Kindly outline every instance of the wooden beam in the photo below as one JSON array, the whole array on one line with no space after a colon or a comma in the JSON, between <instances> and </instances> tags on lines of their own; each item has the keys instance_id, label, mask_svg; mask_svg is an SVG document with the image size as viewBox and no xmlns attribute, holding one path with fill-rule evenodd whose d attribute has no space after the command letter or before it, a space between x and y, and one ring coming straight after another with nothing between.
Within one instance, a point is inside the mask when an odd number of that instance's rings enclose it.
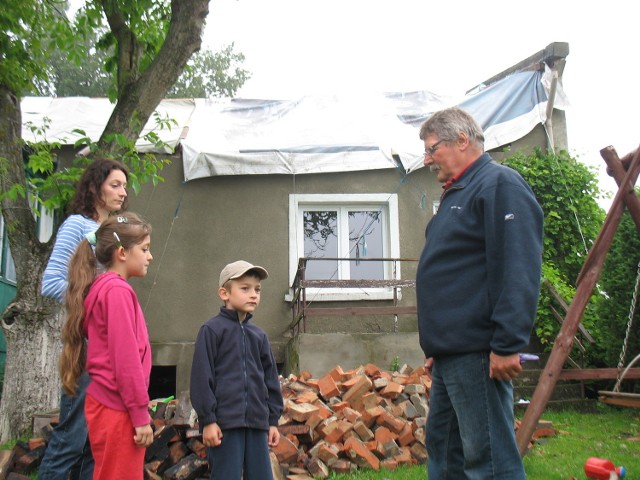
<instances>
[{"instance_id":1,"label":"wooden beam","mask_svg":"<svg viewBox=\"0 0 640 480\"><path fill-rule=\"evenodd\" d=\"M561 370L559 377L560 380L589 380L612 379L617 379L619 373L621 373L617 368L601 368L599 369L565 369ZM630 368L623 379L640 379L640 368Z\"/></svg>"},{"instance_id":2,"label":"wooden beam","mask_svg":"<svg viewBox=\"0 0 640 480\"><path fill-rule=\"evenodd\" d=\"M564 62L569 53L569 44L565 42L555 42L550 44L542 50L536 53L505 70L499 73L468 90L466 93L476 90L482 85L488 86L516 72L544 69L544 64L557 67L559 76L562 77L564 66Z\"/></svg>"},{"instance_id":3,"label":"wooden beam","mask_svg":"<svg viewBox=\"0 0 640 480\"><path fill-rule=\"evenodd\" d=\"M604 391L599 391L599 400L604 403L614 405L627 407L640 408L640 395L636 394L620 392Z\"/></svg>"},{"instance_id":4,"label":"wooden beam","mask_svg":"<svg viewBox=\"0 0 640 480\"><path fill-rule=\"evenodd\" d=\"M619 188L624 190L626 193L623 199L638 229L640 229L640 199L636 196L634 185L630 184L625 185L622 183L624 178L625 172L623 161L620 160L615 149L611 146L610 146L600 151L607 165L607 171L615 180Z\"/></svg>"},{"instance_id":5,"label":"wooden beam","mask_svg":"<svg viewBox=\"0 0 640 480\"><path fill-rule=\"evenodd\" d=\"M554 343L552 351L516 434L517 443L521 455L525 455L537 424L553 392L563 366L571 350L574 338L589 299L602 270L605 259L625 209L623 198L626 194L623 189L619 189L614 198L611 207L598 236L588 254L577 281L577 289L560 331ZM640 172L640 148L629 154L633 157L621 185L634 185Z\"/></svg>"}]
</instances>

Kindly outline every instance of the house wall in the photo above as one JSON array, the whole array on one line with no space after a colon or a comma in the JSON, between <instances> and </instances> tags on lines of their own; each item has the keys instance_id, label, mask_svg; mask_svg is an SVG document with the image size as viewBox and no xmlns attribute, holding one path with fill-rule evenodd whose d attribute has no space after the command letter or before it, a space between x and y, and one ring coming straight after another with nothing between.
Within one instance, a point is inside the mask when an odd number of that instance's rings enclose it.
<instances>
[{"instance_id":1,"label":"house wall","mask_svg":"<svg viewBox=\"0 0 640 480\"><path fill-rule=\"evenodd\" d=\"M286 346L291 337L288 327L292 319L290 304L284 299L289 290L289 194L392 193L398 194L400 233L400 258L418 258L422 247L425 226L432 214L432 204L439 199L441 188L429 169L420 169L408 175L404 182L401 173L394 169L343 173L296 175L255 175L212 177L183 182L182 162L177 156L162 173L166 180L155 187L146 184L139 195L131 195L130 208L146 217L153 225L152 244L153 261L146 278L132 280L147 318L154 354L154 365L171 365L177 367L177 391L187 389L194 341L201 324L217 312L221 303L217 296L217 282L220 271L226 263L240 258L264 266L271 276L263 282L262 300L254 320L269 334L277 361L284 365ZM314 317L307 320L307 333L385 333L394 331L393 316L380 315L364 317ZM546 137L542 128L538 127L527 136L511 145L510 152L545 145ZM402 334L417 331L417 321L414 315L400 315L397 327ZM404 288L399 305L415 305L415 291ZM415 278L415 262L402 264L402 279ZM322 306L350 306L352 302L332 302ZM340 363L338 347L333 354L335 363ZM565 125L557 123L556 134L563 131ZM376 301L375 305L391 305L391 301ZM496 152L496 159L505 156Z\"/></svg>"},{"instance_id":2,"label":"house wall","mask_svg":"<svg viewBox=\"0 0 640 480\"><path fill-rule=\"evenodd\" d=\"M147 319L153 348L155 365L177 365L177 391L187 388L193 345L199 326L216 313L221 303L217 296L217 282L220 270L230 261L242 259L264 266L271 276L263 282L262 300L254 320L269 334L277 361L283 363L286 342L290 339L288 327L292 319L290 304L284 300L289 288L289 193L397 193L400 225L400 257L417 258L422 247L424 227L432 211L432 203L440 194L434 175L424 168L409 175L407 182L401 184L402 176L396 169L357 172L290 176L282 175L266 175L213 177L182 182L182 160L175 158L163 172L164 182L155 187L145 186L139 196L131 195L130 209L141 214L151 222L153 229L151 250L154 258L146 277L132 279ZM312 333L335 332L384 332L393 330L393 317L383 318L315 318L307 321L307 327ZM417 328L415 316L400 316L399 331L415 332ZM415 278L415 265L403 263L402 278ZM415 305L415 293L406 289L400 304ZM421 196L426 193L426 208L421 208ZM391 301L381 301L376 304L391 305Z\"/></svg>"}]
</instances>

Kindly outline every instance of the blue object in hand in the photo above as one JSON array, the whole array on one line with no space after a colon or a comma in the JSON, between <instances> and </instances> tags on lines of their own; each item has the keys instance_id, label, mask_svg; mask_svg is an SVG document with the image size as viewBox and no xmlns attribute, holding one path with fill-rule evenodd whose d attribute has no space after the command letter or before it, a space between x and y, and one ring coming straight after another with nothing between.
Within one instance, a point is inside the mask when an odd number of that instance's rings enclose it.
<instances>
[{"instance_id":1,"label":"blue object in hand","mask_svg":"<svg viewBox=\"0 0 640 480\"><path fill-rule=\"evenodd\" d=\"M521 353L520 355L519 353L520 359L520 363L522 364L528 361L538 361L539 357L537 355L525 353Z\"/></svg>"}]
</instances>

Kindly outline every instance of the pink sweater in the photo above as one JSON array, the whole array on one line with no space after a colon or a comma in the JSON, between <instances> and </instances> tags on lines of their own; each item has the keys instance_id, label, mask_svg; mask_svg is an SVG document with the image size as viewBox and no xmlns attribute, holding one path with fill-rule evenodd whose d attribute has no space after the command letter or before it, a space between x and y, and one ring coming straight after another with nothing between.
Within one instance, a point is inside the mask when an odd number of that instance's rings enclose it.
<instances>
[{"instance_id":1,"label":"pink sweater","mask_svg":"<svg viewBox=\"0 0 640 480\"><path fill-rule=\"evenodd\" d=\"M128 412L134 427L149 424L150 418L148 411L149 396L148 391L151 366L151 351L146 323L135 292L126 280L114 273L108 272L98 276L92 285L84 302L85 315L83 328L88 339L86 368L92 380L87 391L95 400L111 409Z\"/></svg>"}]
</instances>

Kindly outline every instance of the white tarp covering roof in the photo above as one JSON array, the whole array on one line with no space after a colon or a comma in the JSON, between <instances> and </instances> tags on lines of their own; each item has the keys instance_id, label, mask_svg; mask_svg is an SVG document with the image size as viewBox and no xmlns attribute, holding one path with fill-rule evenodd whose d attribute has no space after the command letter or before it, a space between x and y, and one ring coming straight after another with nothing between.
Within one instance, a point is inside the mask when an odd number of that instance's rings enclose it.
<instances>
[{"instance_id":1,"label":"white tarp covering roof","mask_svg":"<svg viewBox=\"0 0 640 480\"><path fill-rule=\"evenodd\" d=\"M69 97L24 97L21 104L23 125L27 127L29 122L37 127L41 127L46 117L50 122L46 134L47 141L58 142L62 144L73 144L79 139L85 136L89 138L94 142L98 141L112 113L114 106L107 98ZM145 152L170 153L165 149L159 150L152 144L144 141L144 135L152 130L156 130L161 139L174 150L179 143L184 126L188 124L190 116L193 112L195 103L194 99L168 99L161 102L155 112L161 118L174 119L177 125L172 128L159 131L153 116L143 130L140 138L136 144L138 151ZM27 141L42 140L34 137L29 133L29 129L23 127L23 136ZM84 131L85 135L73 131L80 130Z\"/></svg>"},{"instance_id":2,"label":"white tarp covering roof","mask_svg":"<svg viewBox=\"0 0 640 480\"><path fill-rule=\"evenodd\" d=\"M399 168L409 172L422 167L423 146L417 135L421 123L435 111L456 104L473 115L484 129L486 150L494 149L523 137L537 125L545 122L550 70L515 73L460 101L425 91L376 94L361 93L345 95L306 96L289 100L208 99L163 100L157 110L161 116L176 119L177 127L156 132L164 142L173 147L181 143L185 181L217 175L273 174L298 174ZM113 108L108 100L79 97L46 99L27 96L22 102L23 120L39 125L45 115L52 121L46 138L70 144L81 137L72 130L82 128L93 141L99 138ZM553 107L563 109L568 104L559 83ZM140 151L153 151L153 146L138 142ZM144 130L149 131L155 127L153 117ZM395 164L392 153L396 153L402 165ZM183 127L188 127L188 133L182 138Z\"/></svg>"}]
</instances>

